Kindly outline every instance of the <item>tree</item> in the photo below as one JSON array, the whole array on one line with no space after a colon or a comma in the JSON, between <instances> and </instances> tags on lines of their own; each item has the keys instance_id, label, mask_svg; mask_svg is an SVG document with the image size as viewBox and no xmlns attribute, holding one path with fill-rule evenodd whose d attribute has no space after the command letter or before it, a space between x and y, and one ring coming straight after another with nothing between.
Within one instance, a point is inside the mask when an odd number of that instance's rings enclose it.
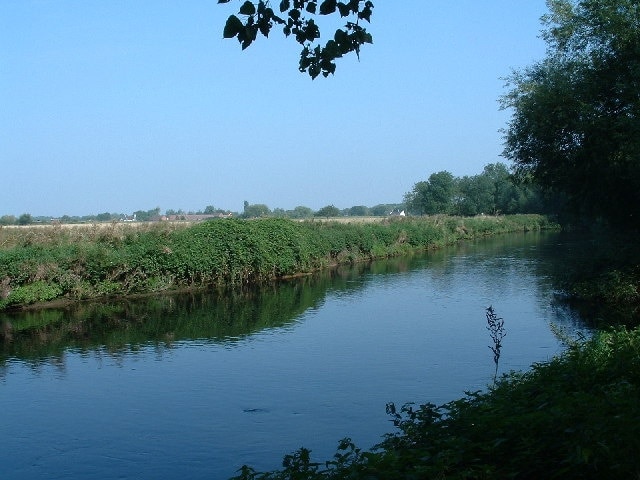
<instances>
[{"instance_id":1,"label":"tree","mask_svg":"<svg viewBox=\"0 0 640 480\"><path fill-rule=\"evenodd\" d=\"M17 223L20 225L28 225L32 223L33 223L33 219L30 213L24 213L18 217Z\"/></svg>"},{"instance_id":2,"label":"tree","mask_svg":"<svg viewBox=\"0 0 640 480\"><path fill-rule=\"evenodd\" d=\"M245 201L243 217L248 218L254 218L265 217L270 216L271 212L268 206L264 204L255 204L251 205L246 202Z\"/></svg>"},{"instance_id":3,"label":"tree","mask_svg":"<svg viewBox=\"0 0 640 480\"><path fill-rule=\"evenodd\" d=\"M347 214L350 216L365 216L369 215L369 211L368 207L360 205L358 206L353 206L348 209L347 210Z\"/></svg>"},{"instance_id":4,"label":"tree","mask_svg":"<svg viewBox=\"0 0 640 480\"><path fill-rule=\"evenodd\" d=\"M0 219L0 225L12 225L16 223L16 217L13 215L3 215Z\"/></svg>"},{"instance_id":5,"label":"tree","mask_svg":"<svg viewBox=\"0 0 640 480\"><path fill-rule=\"evenodd\" d=\"M421 214L447 214L452 213L454 202L454 196L456 192L456 182L454 177L449 171L442 171L440 172L431 174L428 180L419 182L415 184L413 190L405 195L405 202L408 208L412 213Z\"/></svg>"},{"instance_id":6,"label":"tree","mask_svg":"<svg viewBox=\"0 0 640 480\"><path fill-rule=\"evenodd\" d=\"M336 217L340 216L340 209L339 209L333 205L328 205L324 207L323 207L315 213L316 218L317 217L325 217L327 218L332 217Z\"/></svg>"},{"instance_id":7,"label":"tree","mask_svg":"<svg viewBox=\"0 0 640 480\"><path fill-rule=\"evenodd\" d=\"M300 72L306 72L314 79L321 74L326 77L335 72L336 67L335 60L353 52L358 56L362 45L372 43L372 36L359 24L360 20L369 22L374 6L371 1L355 0L340 1L334 0L283 0L279 2L278 9L280 16L275 13L269 0L259 0L255 3L248 0L242 2L237 15L229 15L223 31L224 38L236 38L244 50L255 41L259 33L267 38L275 24L282 26L282 32L287 37L292 36L303 47L300 55L299 68ZM344 27L336 30L332 38L322 47L318 42L321 36L320 28L314 19L320 16L339 14L341 18L348 17ZM229 3L231 0L218 0L218 3Z\"/></svg>"},{"instance_id":8,"label":"tree","mask_svg":"<svg viewBox=\"0 0 640 480\"><path fill-rule=\"evenodd\" d=\"M99 221L108 221L112 219L112 214L108 212L104 212L97 215L96 216L96 220ZM117 219L117 214L116 217Z\"/></svg>"},{"instance_id":9,"label":"tree","mask_svg":"<svg viewBox=\"0 0 640 480\"><path fill-rule=\"evenodd\" d=\"M292 211L288 212L287 212L289 217L298 219L305 218L309 218L313 217L313 211L311 208L304 206L296 206Z\"/></svg>"},{"instance_id":10,"label":"tree","mask_svg":"<svg viewBox=\"0 0 640 480\"><path fill-rule=\"evenodd\" d=\"M141 221L151 221L159 217L160 213L160 207L156 207L155 209L151 209L146 211L139 210L134 212L136 220Z\"/></svg>"},{"instance_id":11,"label":"tree","mask_svg":"<svg viewBox=\"0 0 640 480\"><path fill-rule=\"evenodd\" d=\"M483 213L494 213L495 209L495 187L494 183L490 177L486 175L481 174L470 177L466 175L457 181L457 195L455 208L458 214L466 216L471 216Z\"/></svg>"},{"instance_id":12,"label":"tree","mask_svg":"<svg viewBox=\"0 0 640 480\"><path fill-rule=\"evenodd\" d=\"M543 36L548 45L547 58L520 72L514 73L509 80L510 91L502 98L502 107L514 109L505 136L505 156L515 163L517 174L530 176L547 190L565 195L574 212L608 220L612 224L638 227L640 222L640 13L637 0L548 0L550 13L543 18L545 29Z\"/></svg>"}]
</instances>

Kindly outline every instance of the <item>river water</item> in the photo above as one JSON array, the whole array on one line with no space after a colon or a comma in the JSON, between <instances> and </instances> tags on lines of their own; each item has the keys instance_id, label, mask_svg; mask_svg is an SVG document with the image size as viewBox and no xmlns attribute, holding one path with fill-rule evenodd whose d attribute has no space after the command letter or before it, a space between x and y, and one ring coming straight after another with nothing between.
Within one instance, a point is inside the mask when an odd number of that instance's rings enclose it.
<instances>
[{"instance_id":1,"label":"river water","mask_svg":"<svg viewBox=\"0 0 640 480\"><path fill-rule=\"evenodd\" d=\"M500 373L549 359L564 348L551 329L551 324L571 334L584 328L576 314L557 301L553 278L568 246L562 235L554 233L527 233L471 242L432 253L339 269L261 289L162 296L0 316L5 338L0 349L0 479L226 479L245 463L261 470L279 468L283 455L303 446L311 449L316 460L330 459L340 438L349 436L360 446L368 449L394 428L385 413L386 402L444 403L492 383L495 367L484 310L491 305L505 321L506 334L498 367Z\"/></svg>"}]
</instances>

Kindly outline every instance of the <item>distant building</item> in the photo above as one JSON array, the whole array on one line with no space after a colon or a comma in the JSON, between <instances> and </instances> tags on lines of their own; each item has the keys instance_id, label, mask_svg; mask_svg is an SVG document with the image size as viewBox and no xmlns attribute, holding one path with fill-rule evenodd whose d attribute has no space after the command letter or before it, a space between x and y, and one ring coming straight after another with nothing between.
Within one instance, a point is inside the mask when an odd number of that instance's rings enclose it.
<instances>
[{"instance_id":1,"label":"distant building","mask_svg":"<svg viewBox=\"0 0 640 480\"><path fill-rule=\"evenodd\" d=\"M396 209L389 213L390 216L398 216L405 217L406 215L405 211L403 210Z\"/></svg>"}]
</instances>

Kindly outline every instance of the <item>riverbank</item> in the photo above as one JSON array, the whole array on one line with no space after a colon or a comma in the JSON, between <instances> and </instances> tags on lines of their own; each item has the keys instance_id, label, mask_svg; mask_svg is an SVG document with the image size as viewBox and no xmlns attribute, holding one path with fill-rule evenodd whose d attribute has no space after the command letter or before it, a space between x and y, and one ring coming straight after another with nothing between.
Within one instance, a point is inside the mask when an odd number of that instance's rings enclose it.
<instances>
[{"instance_id":1,"label":"riverbank","mask_svg":"<svg viewBox=\"0 0 640 480\"><path fill-rule=\"evenodd\" d=\"M559 227L545 217L537 215L516 215L512 216L463 218L442 216L418 218L395 218L373 223L346 223L326 221L297 222L284 219L247 220L221 219L188 226L173 224L154 224L139 228L124 228L120 224L84 229L68 229L58 225L48 228L0 229L0 310L11 309L62 301L71 302L94 298L152 293L182 289L196 289L208 287L257 284L308 273L333 265L365 261L437 248L463 240L503 233Z\"/></svg>"}]
</instances>

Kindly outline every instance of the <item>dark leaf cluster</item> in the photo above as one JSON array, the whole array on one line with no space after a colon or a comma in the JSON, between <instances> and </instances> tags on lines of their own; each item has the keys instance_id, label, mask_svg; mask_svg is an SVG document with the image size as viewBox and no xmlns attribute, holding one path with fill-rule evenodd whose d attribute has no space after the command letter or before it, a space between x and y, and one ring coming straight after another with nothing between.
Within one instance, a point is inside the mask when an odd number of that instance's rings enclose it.
<instances>
[{"instance_id":1,"label":"dark leaf cluster","mask_svg":"<svg viewBox=\"0 0 640 480\"><path fill-rule=\"evenodd\" d=\"M335 60L353 52L358 56L362 45L372 43L372 35L358 22L363 21L370 22L374 6L371 1L351 0L345 2L334 0L325 0L321 2L314 0L283 0L279 2L277 15L268 0L260 0L256 3L246 0L241 5L237 15L230 15L226 22L223 32L224 38L237 38L243 50L255 41L259 33L267 38L275 25L281 26L283 34L287 37L293 37L302 47L299 64L299 72L306 72L314 79L321 74L326 77L335 72L336 67ZM318 42L321 36L320 28L313 17L317 15L325 16L337 14L342 18L348 19L343 28L336 29L332 39L328 40L323 46ZM218 3L229 3L231 0L218 0Z\"/></svg>"}]
</instances>

